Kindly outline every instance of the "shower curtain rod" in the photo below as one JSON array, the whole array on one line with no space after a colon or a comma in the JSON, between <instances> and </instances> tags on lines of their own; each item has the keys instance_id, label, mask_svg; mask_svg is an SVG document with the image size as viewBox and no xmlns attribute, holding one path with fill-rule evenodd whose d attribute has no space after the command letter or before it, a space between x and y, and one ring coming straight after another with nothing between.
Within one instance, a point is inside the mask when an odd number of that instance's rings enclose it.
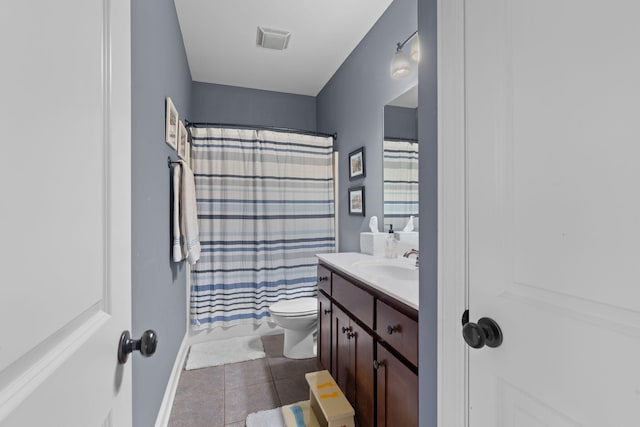
<instances>
[{"instance_id":1,"label":"shower curtain rod","mask_svg":"<svg viewBox=\"0 0 640 427\"><path fill-rule=\"evenodd\" d=\"M267 130L280 131L308 135L316 136L333 137L334 141L337 139L337 133L332 134L319 132L309 131L282 127L264 126L259 126L243 125L223 123L194 122L189 121L185 119L185 126L189 127L224 127L244 129Z\"/></svg>"},{"instance_id":2,"label":"shower curtain rod","mask_svg":"<svg viewBox=\"0 0 640 427\"><path fill-rule=\"evenodd\" d=\"M405 142L418 143L419 141L418 139L410 138L389 137L386 136L385 135L384 140L398 142Z\"/></svg>"}]
</instances>

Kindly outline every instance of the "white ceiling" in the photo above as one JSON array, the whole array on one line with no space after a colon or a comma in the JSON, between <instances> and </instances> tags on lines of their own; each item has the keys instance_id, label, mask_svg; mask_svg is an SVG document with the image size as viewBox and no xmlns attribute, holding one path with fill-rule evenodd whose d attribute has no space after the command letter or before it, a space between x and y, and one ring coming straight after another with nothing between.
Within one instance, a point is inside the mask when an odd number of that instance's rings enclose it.
<instances>
[{"instance_id":1,"label":"white ceiling","mask_svg":"<svg viewBox=\"0 0 640 427\"><path fill-rule=\"evenodd\" d=\"M183 37L192 79L196 81L305 95L316 96L343 62L384 12L393 0L174 0ZM282 51L261 48L256 45L256 34L258 26L292 32L288 48Z\"/></svg>"},{"instance_id":2,"label":"white ceiling","mask_svg":"<svg viewBox=\"0 0 640 427\"><path fill-rule=\"evenodd\" d=\"M387 105L400 107L411 108L418 108L418 86L416 85L411 88L387 104Z\"/></svg>"}]
</instances>

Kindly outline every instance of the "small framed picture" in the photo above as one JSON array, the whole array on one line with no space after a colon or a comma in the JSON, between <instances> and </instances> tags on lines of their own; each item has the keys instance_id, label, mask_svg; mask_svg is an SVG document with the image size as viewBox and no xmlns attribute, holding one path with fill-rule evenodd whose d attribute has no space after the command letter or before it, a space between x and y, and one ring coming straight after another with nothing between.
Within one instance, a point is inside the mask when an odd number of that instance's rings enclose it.
<instances>
[{"instance_id":1,"label":"small framed picture","mask_svg":"<svg viewBox=\"0 0 640 427\"><path fill-rule=\"evenodd\" d=\"M365 147L360 147L360 148L350 153L348 158L349 166L349 179L353 180L365 177Z\"/></svg>"},{"instance_id":2,"label":"small framed picture","mask_svg":"<svg viewBox=\"0 0 640 427\"><path fill-rule=\"evenodd\" d=\"M178 156L188 164L189 164L189 152L188 133L182 121L179 121L178 132Z\"/></svg>"},{"instance_id":3,"label":"small framed picture","mask_svg":"<svg viewBox=\"0 0 640 427\"><path fill-rule=\"evenodd\" d=\"M178 135L178 124L179 120L178 116L178 112L172 101L170 97L166 97L166 108L165 131L165 142L172 148L177 151Z\"/></svg>"},{"instance_id":4,"label":"small framed picture","mask_svg":"<svg viewBox=\"0 0 640 427\"><path fill-rule=\"evenodd\" d=\"M186 153L187 158L185 160L186 162L192 170L193 172L193 164L192 157L193 149L192 145L189 140L189 138L187 138L187 155Z\"/></svg>"},{"instance_id":5,"label":"small framed picture","mask_svg":"<svg viewBox=\"0 0 640 427\"><path fill-rule=\"evenodd\" d=\"M365 186L360 186L358 187L353 187L349 188L348 192L349 204L349 215L365 216Z\"/></svg>"}]
</instances>

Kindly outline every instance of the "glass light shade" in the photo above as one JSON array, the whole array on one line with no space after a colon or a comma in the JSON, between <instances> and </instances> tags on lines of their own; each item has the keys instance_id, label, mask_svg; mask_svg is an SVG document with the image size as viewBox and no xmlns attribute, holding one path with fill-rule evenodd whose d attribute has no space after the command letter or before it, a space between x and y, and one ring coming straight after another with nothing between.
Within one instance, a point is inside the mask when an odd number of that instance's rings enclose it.
<instances>
[{"instance_id":1,"label":"glass light shade","mask_svg":"<svg viewBox=\"0 0 640 427\"><path fill-rule=\"evenodd\" d=\"M400 50L395 53L395 54L392 60L390 69L392 78L395 79L405 78L411 74L411 66L409 61L405 53Z\"/></svg>"},{"instance_id":2,"label":"glass light shade","mask_svg":"<svg viewBox=\"0 0 640 427\"><path fill-rule=\"evenodd\" d=\"M413 61L419 64L421 57L420 44L419 40L419 36L420 35L416 34L411 43L410 56Z\"/></svg>"}]
</instances>

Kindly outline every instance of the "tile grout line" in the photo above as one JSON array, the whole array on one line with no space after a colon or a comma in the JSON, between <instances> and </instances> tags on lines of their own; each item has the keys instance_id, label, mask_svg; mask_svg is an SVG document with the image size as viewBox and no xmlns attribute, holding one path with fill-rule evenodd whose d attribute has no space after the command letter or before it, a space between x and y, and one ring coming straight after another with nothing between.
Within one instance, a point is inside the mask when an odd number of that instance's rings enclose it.
<instances>
[{"instance_id":1,"label":"tile grout line","mask_svg":"<svg viewBox=\"0 0 640 427\"><path fill-rule=\"evenodd\" d=\"M226 371L226 365L227 364L223 365L223 426L227 424L226 405L226 376L227 372Z\"/></svg>"}]
</instances>

